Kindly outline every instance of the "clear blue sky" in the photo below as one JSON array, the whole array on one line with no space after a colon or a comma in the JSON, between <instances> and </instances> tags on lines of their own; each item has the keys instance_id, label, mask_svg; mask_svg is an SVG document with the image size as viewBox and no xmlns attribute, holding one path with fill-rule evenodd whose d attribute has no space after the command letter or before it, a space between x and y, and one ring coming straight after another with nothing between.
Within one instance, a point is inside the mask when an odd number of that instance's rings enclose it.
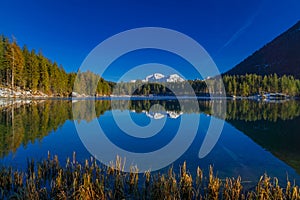
<instances>
[{"instance_id":1,"label":"clear blue sky","mask_svg":"<svg viewBox=\"0 0 300 200\"><path fill-rule=\"evenodd\" d=\"M199 0L170 0L166 1L160 0L145 1L141 0L85 0L74 0L70 1L58 0L0 0L0 33L10 37L14 35L21 47L25 44L31 49L41 50L45 56L63 66L67 72L77 71L84 59L91 50L102 41L109 37L122 31L134 28L152 26L170 28L181 32L193 38L205 48L215 61L221 72L227 71L258 49L297 22L300 18L300 0L282 0L218 0L205 1ZM113 71L104 78L114 80ZM188 78L195 78L191 72Z\"/></svg>"}]
</instances>

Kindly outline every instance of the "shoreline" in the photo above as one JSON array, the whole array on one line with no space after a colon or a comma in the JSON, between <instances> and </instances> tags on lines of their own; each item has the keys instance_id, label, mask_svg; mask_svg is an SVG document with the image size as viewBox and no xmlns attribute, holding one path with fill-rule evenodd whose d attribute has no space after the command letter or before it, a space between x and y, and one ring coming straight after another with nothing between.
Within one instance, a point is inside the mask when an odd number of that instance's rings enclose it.
<instances>
[{"instance_id":1,"label":"shoreline","mask_svg":"<svg viewBox=\"0 0 300 200\"><path fill-rule=\"evenodd\" d=\"M267 101L265 102L272 101L277 101L275 102L294 100L300 100L300 98L296 96L292 97L285 98L279 99L257 98L252 96L248 97L238 96L239 97L225 96L138 96L132 95L134 96L126 95L115 95L111 96L87 96L79 97L57 96L12 96L8 97L4 96L0 96L0 101L8 101L29 100L109 100L107 99L115 100L122 99L137 100L141 100L145 99L150 100L165 100L186 99L211 100L220 100L224 99L231 100L246 100Z\"/></svg>"},{"instance_id":2,"label":"shoreline","mask_svg":"<svg viewBox=\"0 0 300 200\"><path fill-rule=\"evenodd\" d=\"M0 101L35 100L58 100L58 99L62 100L66 99L67 100L76 100L107 99L116 100L120 99L141 100L145 99L149 100L153 100L180 99L217 100L223 99L232 100L242 100L244 99L262 101L274 101L278 102L280 101L295 100L299 100L299 96L290 96L285 94L279 93L265 93L261 95L241 96L221 95L217 94L213 95L206 94L194 95L151 95L153 94L147 95L105 95L99 96L101 95L90 96L83 94L79 94L75 92L71 92L68 96L53 95L49 95L39 91L23 90L19 88L13 89L4 87L0 87ZM279 97L271 97L272 94L282 95Z\"/></svg>"}]
</instances>

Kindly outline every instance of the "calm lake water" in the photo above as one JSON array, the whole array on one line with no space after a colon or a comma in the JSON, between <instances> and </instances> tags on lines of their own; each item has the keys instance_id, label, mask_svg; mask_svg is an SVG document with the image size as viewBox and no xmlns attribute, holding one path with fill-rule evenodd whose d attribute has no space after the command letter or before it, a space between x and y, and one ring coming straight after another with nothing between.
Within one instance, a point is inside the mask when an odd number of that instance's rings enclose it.
<instances>
[{"instance_id":1,"label":"calm lake water","mask_svg":"<svg viewBox=\"0 0 300 200\"><path fill-rule=\"evenodd\" d=\"M199 100L199 109L193 109L189 100L183 100L181 105L174 99L157 100L153 99L137 99L133 100L119 99L112 100L107 99L92 101L72 101L68 99L62 100L42 100L30 101L0 108L0 165L8 165L21 170L26 168L28 159L39 161L47 157L48 150L53 155L58 155L60 162L64 163L67 157L71 157L75 150L78 163L92 156L83 144L78 134L74 123L91 123L97 119L107 138L115 145L127 151L138 153L146 153L161 149L174 139L182 119L186 119L193 123L193 119L201 117L194 140L184 153L171 165L159 170L163 173L172 165L177 173L181 164L186 161L190 173L194 174L198 165L207 173L209 165L213 166L219 177L236 177L241 174L243 182L250 187L254 186L264 172L271 176L277 176L283 185L288 175L289 180L296 180L296 183L300 184L300 102L291 100L282 102L260 102L249 100L227 100L226 105L227 109L225 119L220 119L219 115L212 108L216 102L225 100ZM133 122L142 127L154 123L165 122L163 128L156 134L147 138L138 137L134 137L124 133L115 122L115 117L125 121L126 113L129 113ZM203 158L197 157L207 131L211 119L224 120L224 127L218 141L210 153ZM72 109L81 109L80 114L73 116ZM95 116L90 115L93 103L95 107ZM84 103L84 107L77 107L77 105ZM190 133L187 127L186 134ZM91 134L87 129L86 134Z\"/></svg>"}]
</instances>

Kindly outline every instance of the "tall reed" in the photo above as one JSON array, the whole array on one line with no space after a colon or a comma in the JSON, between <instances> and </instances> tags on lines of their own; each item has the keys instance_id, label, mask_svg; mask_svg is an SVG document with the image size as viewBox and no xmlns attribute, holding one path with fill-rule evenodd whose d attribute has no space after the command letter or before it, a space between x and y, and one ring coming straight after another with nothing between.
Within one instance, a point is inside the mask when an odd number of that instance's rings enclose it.
<instances>
[{"instance_id":1,"label":"tall reed","mask_svg":"<svg viewBox=\"0 0 300 200\"><path fill-rule=\"evenodd\" d=\"M241 177L233 178L227 178L222 180L215 175L212 167L210 166L208 172L208 177L205 177L203 171L198 167L194 177L190 174L185 161L181 167L179 175L173 171L173 167L170 167L167 173L163 174L147 171L143 174L139 174L139 170L137 166L131 166L128 173L124 173L125 161L119 157L107 167L97 164L96 160L92 158L85 161L83 165L76 161L76 153L73 154L73 161L67 158L65 165L61 166L56 155L52 157L49 152L47 159L37 162L29 160L26 172L15 170L10 167L2 167L0 170L0 199L96 199L162 199L170 200L177 199L204 199L215 200L219 199L232 200L236 199L247 200L261 200L265 199L284 200L300 200L300 188L295 184L288 181L285 187L281 186L277 178L272 178L266 175L262 176L253 190L247 190L243 189Z\"/></svg>"}]
</instances>

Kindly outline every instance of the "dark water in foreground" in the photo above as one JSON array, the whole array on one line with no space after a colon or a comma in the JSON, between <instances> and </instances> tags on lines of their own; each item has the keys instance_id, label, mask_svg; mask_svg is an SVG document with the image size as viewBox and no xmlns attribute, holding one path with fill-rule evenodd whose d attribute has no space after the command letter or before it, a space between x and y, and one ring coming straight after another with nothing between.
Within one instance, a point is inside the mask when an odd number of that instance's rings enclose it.
<instances>
[{"instance_id":1,"label":"dark water in foreground","mask_svg":"<svg viewBox=\"0 0 300 200\"><path fill-rule=\"evenodd\" d=\"M149 152L158 151L173 141L183 119L191 125L183 127L183 132L187 135L182 138L189 138L191 126L195 126L195 119L200 117L200 121L197 125L197 130L191 144L183 154L171 164L178 173L181 164L186 160L189 171L194 174L198 165L207 172L210 164L221 178L242 176L242 180L251 187L257 182L261 175L266 174L278 177L282 184L285 184L286 176L300 184L300 128L300 101L272 102L261 102L246 100L235 101L213 100L199 100L199 109L194 109L189 100L182 100L180 105L177 100L123 100L74 101L68 100L54 100L34 101L0 108L0 165L8 165L18 169L24 169L27 165L27 158L39 161L46 157L48 151L57 155L62 163L75 152L79 163L92 156L82 142L74 124L90 124L98 121L108 141L124 150L142 155ZM203 158L199 158L199 150L203 144L209 124L213 120L225 121L224 126L220 136L214 148ZM163 125L161 129L151 135L143 131L131 135L118 126L115 119L128 124L126 113L130 115L132 122L141 127L151 125L153 130L158 126ZM226 105L226 115L219 115L216 105ZM104 147L103 140L98 140L98 147ZM159 170L163 173L170 165ZM87 129L85 134L93 134ZM74 117L71 109L76 111ZM96 114L91 115L92 111Z\"/></svg>"}]
</instances>

